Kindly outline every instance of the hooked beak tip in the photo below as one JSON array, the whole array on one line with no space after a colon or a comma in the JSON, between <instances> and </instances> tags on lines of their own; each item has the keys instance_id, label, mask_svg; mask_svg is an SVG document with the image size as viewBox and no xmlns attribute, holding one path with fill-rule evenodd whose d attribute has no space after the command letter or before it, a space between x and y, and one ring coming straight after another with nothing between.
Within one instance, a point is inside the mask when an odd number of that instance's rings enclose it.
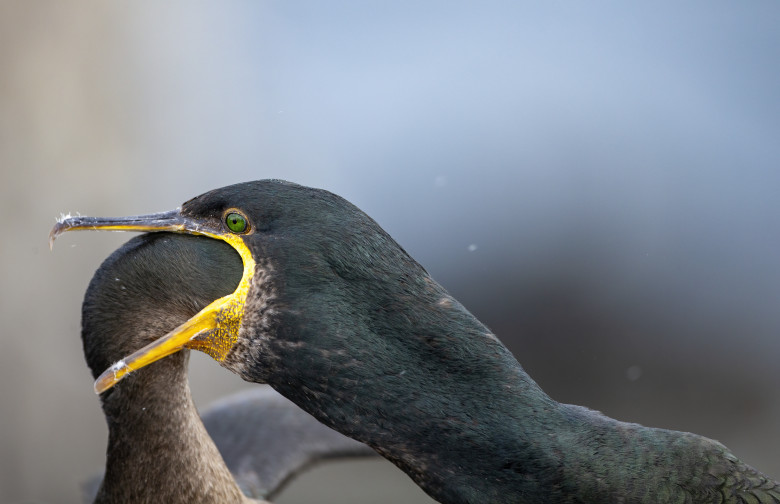
<instances>
[{"instance_id":1,"label":"hooked beak tip","mask_svg":"<svg viewBox=\"0 0 780 504\"><path fill-rule=\"evenodd\" d=\"M103 372L94 383L94 392L99 395L114 386L119 381L128 374L134 370L128 366L124 360L120 360Z\"/></svg>"}]
</instances>

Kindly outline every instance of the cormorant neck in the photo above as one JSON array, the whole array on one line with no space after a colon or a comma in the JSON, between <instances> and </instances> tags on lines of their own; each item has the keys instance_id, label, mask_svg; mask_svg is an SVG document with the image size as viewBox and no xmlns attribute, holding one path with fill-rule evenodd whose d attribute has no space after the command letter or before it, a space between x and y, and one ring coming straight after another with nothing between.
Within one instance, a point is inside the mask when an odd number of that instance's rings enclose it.
<instances>
[{"instance_id":1,"label":"cormorant neck","mask_svg":"<svg viewBox=\"0 0 780 504\"><path fill-rule=\"evenodd\" d=\"M697 436L618 422L586 408L561 404L548 397L523 369L508 349L479 321L428 277L420 277L414 290L408 286L416 281L408 279L400 303L397 292L383 294L381 287L361 295L370 302L339 303L335 300L309 304L310 311L282 312L279 327L285 332L266 342L262 353L269 356L264 365L268 383L327 425L369 445L400 467L437 501L448 504L482 502L500 503L573 502L672 502L687 495L685 488L696 488L695 482L708 477L709 466L701 465L702 458L722 459L723 446ZM340 320L336 310L341 306L369 308Z\"/></svg>"},{"instance_id":2,"label":"cormorant neck","mask_svg":"<svg viewBox=\"0 0 780 504\"><path fill-rule=\"evenodd\" d=\"M560 420L560 407L526 374L508 349L481 323L425 273L402 278L401 293L393 284L376 282L357 292L355 283L332 291L353 296L349 301L330 299L307 303L307 311L280 311L278 325L285 336L265 339L261 358L268 358L262 368L268 370L268 383L327 425L369 445L409 474L425 490L440 502L457 502L472 489L490 489L491 495L476 493L472 502L500 502L511 498L521 474L513 469L519 461L541 461L554 446L535 446L533 439L553 433ZM366 307L364 312L340 314L339 307ZM280 293L281 304L285 302L285 292Z\"/></svg>"},{"instance_id":3,"label":"cormorant neck","mask_svg":"<svg viewBox=\"0 0 780 504\"><path fill-rule=\"evenodd\" d=\"M101 398L109 429L106 472L95 502L180 503L240 503L253 502L242 494L200 419L192 399L187 379L188 351L181 351L132 374Z\"/></svg>"}]
</instances>

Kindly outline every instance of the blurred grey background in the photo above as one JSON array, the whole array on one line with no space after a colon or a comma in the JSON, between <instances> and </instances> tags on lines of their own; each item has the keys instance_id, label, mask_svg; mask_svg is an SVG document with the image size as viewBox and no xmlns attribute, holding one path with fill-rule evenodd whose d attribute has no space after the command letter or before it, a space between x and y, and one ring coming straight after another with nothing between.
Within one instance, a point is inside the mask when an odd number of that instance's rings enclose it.
<instances>
[{"instance_id":1,"label":"blurred grey background","mask_svg":"<svg viewBox=\"0 0 780 504\"><path fill-rule=\"evenodd\" d=\"M80 349L80 300L95 268L130 235L107 233L66 234L49 253L46 235L61 211L95 215L124 215L167 210L208 189L251 179L282 178L336 192L364 209L509 346L527 370L556 400L585 405L622 420L700 433L720 440L747 462L780 479L780 228L780 3L775 1L609 2L256 2L138 1L131 2L3 0L0 4L0 152L2 223L0 310L0 502L77 503L80 483L102 466L106 429ZM279 502L425 502L425 497L389 464L367 462L314 469L283 495ZM248 386L203 356L193 356L191 385L199 405Z\"/></svg>"}]
</instances>

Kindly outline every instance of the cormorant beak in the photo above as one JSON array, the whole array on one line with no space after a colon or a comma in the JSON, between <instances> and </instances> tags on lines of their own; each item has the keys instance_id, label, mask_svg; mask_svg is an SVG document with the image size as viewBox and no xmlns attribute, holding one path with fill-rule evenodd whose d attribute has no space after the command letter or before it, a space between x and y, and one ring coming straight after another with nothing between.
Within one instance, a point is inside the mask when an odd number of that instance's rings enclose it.
<instances>
[{"instance_id":1,"label":"cormorant beak","mask_svg":"<svg viewBox=\"0 0 780 504\"><path fill-rule=\"evenodd\" d=\"M208 354L217 361L223 361L237 340L247 295L255 269L255 264L250 251L240 236L209 223L205 223L184 215L178 209L173 211L139 216L112 218L66 216L59 220L50 233L50 248L58 236L66 231L87 230L138 231L144 232L165 231L201 235L225 241L238 251L244 264L243 276L233 294L217 299L186 322L164 336L119 361L103 372L94 385L95 391L99 394L109 389L129 373L185 348L200 350Z\"/></svg>"}]
</instances>

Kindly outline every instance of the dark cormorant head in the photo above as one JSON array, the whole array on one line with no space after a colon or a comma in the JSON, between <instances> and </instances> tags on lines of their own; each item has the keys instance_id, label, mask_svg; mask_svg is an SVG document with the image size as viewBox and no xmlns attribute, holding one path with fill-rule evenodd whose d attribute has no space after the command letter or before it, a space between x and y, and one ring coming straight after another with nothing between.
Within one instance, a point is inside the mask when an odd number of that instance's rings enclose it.
<instances>
[{"instance_id":1,"label":"dark cormorant head","mask_svg":"<svg viewBox=\"0 0 780 504\"><path fill-rule=\"evenodd\" d=\"M95 378L117 361L152 342L190 318L215 299L233 292L241 279L241 259L229 245L220 241L189 235L179 236L164 232L144 234L129 241L107 258L96 272L87 290L82 308L82 338L86 360Z\"/></svg>"},{"instance_id":2,"label":"dark cormorant head","mask_svg":"<svg viewBox=\"0 0 780 504\"><path fill-rule=\"evenodd\" d=\"M348 366L361 356L372 359L392 358L385 335L403 333L406 327L419 329L427 323L425 311L410 315L407 304L428 299L427 305L453 309L457 305L394 240L363 212L339 196L326 191L275 180L263 180L219 188L192 199L174 211L143 216L119 218L68 217L52 229L51 241L64 231L100 229L110 230L165 231L201 235L229 243L243 259L243 274L234 293L218 298L182 325L147 346L111 365L95 383L96 391L107 390L127 373L184 348L200 349L247 380L265 382L278 370L287 350L297 349L295 369L327 377L327 366ZM178 257L173 249L166 260L150 258L155 264L148 273L159 276L160 284L168 281L174 269L183 283L180 303L196 290L199 297L215 294L220 288L197 276L211 251L202 257ZM157 309L167 309L177 303L160 302ZM192 278L181 272L190 267Z\"/></svg>"}]
</instances>

